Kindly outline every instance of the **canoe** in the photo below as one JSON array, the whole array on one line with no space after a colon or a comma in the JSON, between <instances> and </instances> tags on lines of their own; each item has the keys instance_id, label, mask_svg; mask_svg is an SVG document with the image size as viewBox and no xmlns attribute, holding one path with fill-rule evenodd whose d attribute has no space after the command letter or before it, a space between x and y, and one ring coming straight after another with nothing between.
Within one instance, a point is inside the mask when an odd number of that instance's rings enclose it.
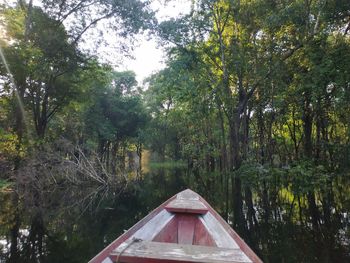
<instances>
[{"instance_id":1,"label":"canoe","mask_svg":"<svg viewBox=\"0 0 350 263\"><path fill-rule=\"evenodd\" d=\"M172 197L154 210L147 216L137 223L103 250L90 261L90 263L113 263L117 262L134 263L192 262L235 263L263 263L260 259L244 241L239 236L201 196L189 189L187 189Z\"/></svg>"}]
</instances>

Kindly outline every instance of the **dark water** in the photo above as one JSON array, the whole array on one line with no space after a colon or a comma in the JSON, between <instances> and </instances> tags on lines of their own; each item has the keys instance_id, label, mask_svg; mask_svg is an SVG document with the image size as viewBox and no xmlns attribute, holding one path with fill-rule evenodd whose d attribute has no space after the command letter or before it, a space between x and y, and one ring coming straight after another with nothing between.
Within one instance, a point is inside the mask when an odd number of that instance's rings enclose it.
<instances>
[{"instance_id":1,"label":"dark water","mask_svg":"<svg viewBox=\"0 0 350 263\"><path fill-rule=\"evenodd\" d=\"M233 222L231 189L227 189L220 183L228 179L219 174L197 175L182 169L159 169L144 175L142 180L131 182L122 187L104 188L59 187L54 190L47 190L37 198L39 202L27 196L14 197L12 192L4 192L0 194L0 262L63 262L67 263L86 262L126 230L146 215L154 208L178 192L189 187L198 192L213 205L215 209L231 222ZM343 178L332 179L301 182L292 179L292 184L273 178L246 179L242 176L241 181L242 210L245 221L234 227L265 262L350 262L349 228L350 192L348 181ZM16 226L19 230L18 243L18 250L15 258L9 259L11 236Z\"/></svg>"}]
</instances>

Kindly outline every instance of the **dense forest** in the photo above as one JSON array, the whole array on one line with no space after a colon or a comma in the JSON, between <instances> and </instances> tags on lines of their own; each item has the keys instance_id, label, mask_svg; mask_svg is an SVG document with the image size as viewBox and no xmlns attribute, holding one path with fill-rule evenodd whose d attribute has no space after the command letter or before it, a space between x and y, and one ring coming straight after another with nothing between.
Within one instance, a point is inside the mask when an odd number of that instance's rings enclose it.
<instances>
[{"instance_id":1,"label":"dense forest","mask_svg":"<svg viewBox=\"0 0 350 263\"><path fill-rule=\"evenodd\" d=\"M61 262L49 248L65 242L65 249L79 250L84 236L62 235L60 227L65 225L71 232L80 231L72 216L64 217L66 208L90 214L85 223L88 227L99 215L73 206L91 199L96 189L107 189L120 197L127 210L132 205L132 193L142 191L142 201L153 192L159 193L158 198L169 197L158 179L147 174L150 167L173 170L169 172L182 187L189 187L197 191L214 204L215 208L252 247L265 262L349 262L350 252L350 0L195 0L189 13L159 22L149 0L47 0L33 1L17 0L0 4L0 240L6 240L6 245L0 244L0 262ZM119 70L99 57L98 47L105 45L106 34L113 34L117 40L115 53L125 57L132 48L134 36L145 32L167 51L165 68L150 76L142 83L137 83L135 72ZM67 262L86 262L112 237L104 235L99 246L92 248L83 256ZM156 202L134 213L134 220L161 202ZM91 30L98 33L96 39L89 39ZM82 189L90 191L86 198ZM90 201L91 206L100 204Z\"/></svg>"}]
</instances>

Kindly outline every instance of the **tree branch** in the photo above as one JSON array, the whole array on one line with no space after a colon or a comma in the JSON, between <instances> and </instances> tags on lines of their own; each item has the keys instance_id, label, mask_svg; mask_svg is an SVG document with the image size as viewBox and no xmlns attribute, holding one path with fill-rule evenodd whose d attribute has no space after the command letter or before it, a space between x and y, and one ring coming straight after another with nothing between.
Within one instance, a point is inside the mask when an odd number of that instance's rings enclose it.
<instances>
[{"instance_id":1,"label":"tree branch","mask_svg":"<svg viewBox=\"0 0 350 263\"><path fill-rule=\"evenodd\" d=\"M95 25L100 21L107 18L111 17L114 13L115 12L111 12L107 14L94 20L79 33L78 36L76 36L72 43L73 45L77 44L77 43L85 32L91 27Z\"/></svg>"}]
</instances>

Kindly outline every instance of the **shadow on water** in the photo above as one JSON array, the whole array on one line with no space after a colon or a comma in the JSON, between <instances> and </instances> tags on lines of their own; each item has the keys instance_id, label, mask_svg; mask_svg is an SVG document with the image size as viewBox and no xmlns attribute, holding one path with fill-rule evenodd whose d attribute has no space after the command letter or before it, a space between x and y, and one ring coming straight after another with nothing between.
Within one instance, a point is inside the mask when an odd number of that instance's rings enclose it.
<instances>
[{"instance_id":1,"label":"shadow on water","mask_svg":"<svg viewBox=\"0 0 350 263\"><path fill-rule=\"evenodd\" d=\"M189 187L203 195L203 197L210 201L215 209L222 213L225 206L220 198L222 196L221 189L214 184L209 188L192 173L183 168L157 168L146 174L140 180L129 182L125 188L86 188L62 187L46 193L40 208L22 201L21 205L20 258L20 262L39 262L36 256L38 251L32 251L33 245L39 239L43 240L41 262L86 262L112 241L168 198L180 191ZM247 231L239 231L252 248L263 258L264 262L350 262L349 227L350 190L343 178L326 183L313 192L305 185L288 185L277 182L274 177L256 181L242 177L242 190L249 184L251 191L254 213L249 213L248 204L244 203L243 211L247 222ZM5 245L12 223L13 215L9 193L3 192L0 196L0 238ZM41 209L43 215L42 230L35 229L35 214L36 209ZM9 250L3 244L0 262L6 262ZM248 195L244 190L242 195ZM309 205L313 202L316 206Z\"/></svg>"}]
</instances>

